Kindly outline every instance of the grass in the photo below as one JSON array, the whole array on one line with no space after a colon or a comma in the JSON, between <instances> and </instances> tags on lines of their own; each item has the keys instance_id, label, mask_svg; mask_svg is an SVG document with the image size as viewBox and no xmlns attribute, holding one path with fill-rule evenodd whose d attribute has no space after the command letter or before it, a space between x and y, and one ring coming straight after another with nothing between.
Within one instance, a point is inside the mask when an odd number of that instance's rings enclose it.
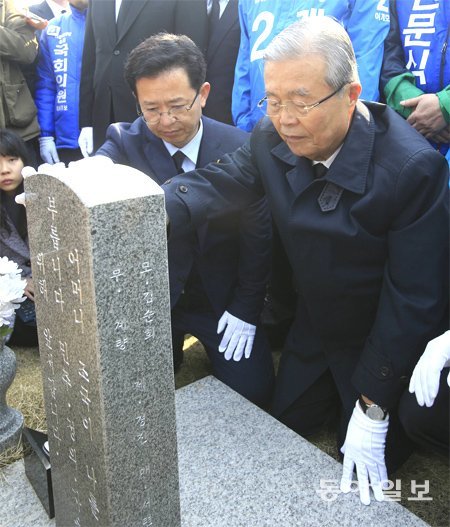
<instances>
[{"instance_id":1,"label":"grass","mask_svg":"<svg viewBox=\"0 0 450 527\"><path fill-rule=\"evenodd\" d=\"M393 476L401 481L401 504L428 523L433 527L450 527L450 484L448 460L429 451L421 450L413 454L406 464ZM37 348L13 348L17 358L17 371L15 379L7 394L8 404L22 412L26 427L46 432L46 424L39 356ZM175 387L179 388L195 381L211 373L210 364L202 347L194 337L186 338L184 361L179 371L175 376ZM329 455L337 459L335 431L329 426L308 440ZM411 482L415 480L419 484L423 484L425 480L429 481L428 497L432 497L432 501L412 501L407 498L412 497ZM28 453L19 446L0 454L0 468L19 459ZM274 352L274 362L278 363L280 352Z\"/></svg>"}]
</instances>

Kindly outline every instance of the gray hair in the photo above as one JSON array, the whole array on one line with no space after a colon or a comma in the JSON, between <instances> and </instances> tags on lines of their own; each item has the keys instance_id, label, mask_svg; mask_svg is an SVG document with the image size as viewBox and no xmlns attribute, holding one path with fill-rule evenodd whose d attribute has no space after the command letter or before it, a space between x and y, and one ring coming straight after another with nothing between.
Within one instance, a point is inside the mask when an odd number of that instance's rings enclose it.
<instances>
[{"instance_id":1,"label":"gray hair","mask_svg":"<svg viewBox=\"0 0 450 527\"><path fill-rule=\"evenodd\" d=\"M327 66L325 81L331 88L336 90L344 84L359 80L355 55L351 41L347 33L341 24L331 17L321 16L303 19L290 25L274 38L267 48L264 54L264 62L296 59L307 54L316 53L323 58Z\"/></svg>"}]
</instances>

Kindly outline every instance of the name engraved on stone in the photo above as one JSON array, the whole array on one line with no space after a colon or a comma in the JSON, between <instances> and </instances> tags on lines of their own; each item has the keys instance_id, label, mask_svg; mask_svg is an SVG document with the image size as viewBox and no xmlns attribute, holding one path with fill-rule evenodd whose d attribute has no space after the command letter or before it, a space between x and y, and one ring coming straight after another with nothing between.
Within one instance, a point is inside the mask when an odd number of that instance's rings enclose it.
<instances>
[{"instance_id":1,"label":"name engraved on stone","mask_svg":"<svg viewBox=\"0 0 450 527\"><path fill-rule=\"evenodd\" d=\"M106 173L85 173L67 169L61 179L45 175L30 176L25 182L25 191L34 197L27 201L31 257L34 278L37 284L36 307L54 491L56 526L137 526L180 527L173 368L171 346L164 194L153 181L139 172L115 165Z\"/></svg>"},{"instance_id":2,"label":"name engraved on stone","mask_svg":"<svg viewBox=\"0 0 450 527\"><path fill-rule=\"evenodd\" d=\"M59 243L60 239L58 234L58 230L56 222L56 216L58 212L56 209L56 199L52 196L48 196L48 201L49 205L46 209L50 212L52 219L50 226L50 239L52 240L53 248L58 251L59 248Z\"/></svg>"}]
</instances>

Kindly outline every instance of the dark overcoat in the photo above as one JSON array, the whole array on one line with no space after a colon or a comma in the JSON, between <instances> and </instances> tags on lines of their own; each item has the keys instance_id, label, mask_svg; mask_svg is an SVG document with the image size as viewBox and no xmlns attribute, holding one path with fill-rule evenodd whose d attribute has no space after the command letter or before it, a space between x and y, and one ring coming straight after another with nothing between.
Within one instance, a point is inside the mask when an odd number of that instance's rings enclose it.
<instances>
[{"instance_id":1,"label":"dark overcoat","mask_svg":"<svg viewBox=\"0 0 450 527\"><path fill-rule=\"evenodd\" d=\"M381 104L358 102L350 127L341 149L326 175L320 179L314 178L310 161L292 153L266 117L253 130L250 142L232 154L196 173L183 188L178 177L163 185L172 232L178 232L229 209L238 210L265 194L292 268L298 297L296 318L288 337L289 345L282 356L274 405L274 415L279 415L313 383L328 367L331 371L346 411L351 413L358 392L391 409L406 387L413 368L429 340L447 327L449 257L448 166L444 157L434 150L425 139L391 109Z\"/></svg>"}]
</instances>

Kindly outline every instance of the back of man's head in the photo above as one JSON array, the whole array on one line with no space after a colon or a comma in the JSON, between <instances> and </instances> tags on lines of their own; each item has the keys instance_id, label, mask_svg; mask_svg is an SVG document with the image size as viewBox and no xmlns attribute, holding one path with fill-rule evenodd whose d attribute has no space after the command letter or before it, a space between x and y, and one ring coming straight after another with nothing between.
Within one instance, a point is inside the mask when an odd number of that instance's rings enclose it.
<instances>
[{"instance_id":1,"label":"back of man's head","mask_svg":"<svg viewBox=\"0 0 450 527\"><path fill-rule=\"evenodd\" d=\"M345 84L359 81L355 55L351 41L343 26L333 18L324 16L306 18L292 24L286 28L274 38L267 48L264 55L264 62L296 59L308 54L318 54L323 58L327 66L327 72L325 80L331 88L336 89Z\"/></svg>"},{"instance_id":2,"label":"back of man's head","mask_svg":"<svg viewBox=\"0 0 450 527\"><path fill-rule=\"evenodd\" d=\"M206 75L206 63L203 54L191 39L184 35L176 35L168 33L159 33L148 38L132 50L125 65L125 78L134 94L136 94L136 80L146 77L151 78L173 69L181 68L185 70L192 88L197 92L205 81Z\"/></svg>"}]
</instances>

